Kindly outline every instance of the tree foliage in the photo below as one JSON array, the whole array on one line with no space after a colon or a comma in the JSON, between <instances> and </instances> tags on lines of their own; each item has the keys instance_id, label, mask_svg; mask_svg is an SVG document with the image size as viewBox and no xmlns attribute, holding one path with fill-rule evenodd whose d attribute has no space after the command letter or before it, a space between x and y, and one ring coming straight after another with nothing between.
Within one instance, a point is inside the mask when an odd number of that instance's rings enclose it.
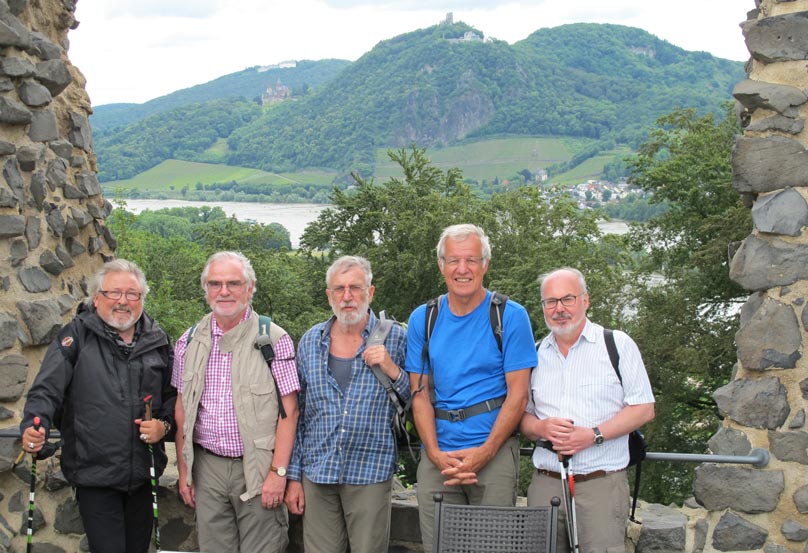
<instances>
[{"instance_id":1,"label":"tree foliage","mask_svg":"<svg viewBox=\"0 0 808 553\"><path fill-rule=\"evenodd\" d=\"M679 110L659 119L649 141L641 146L637 157L629 162L632 183L653 194L653 201L665 204L668 209L645 225L632 227L632 241L643 256L642 279L650 284L638 296L636 322L632 333L640 346L655 390L657 416L647 430L653 451L704 452L707 440L717 429L720 418L710 394L728 381L735 361L734 334L738 327L737 306L745 295L744 291L729 279L727 248L729 243L743 239L751 230L751 214L732 187L730 155L734 137L739 131L734 114L728 108L722 120L716 121L713 115L698 116L694 110ZM648 462L647 477L643 479L643 498L656 501L682 500L691 493L692 467Z\"/></svg>"}]
</instances>

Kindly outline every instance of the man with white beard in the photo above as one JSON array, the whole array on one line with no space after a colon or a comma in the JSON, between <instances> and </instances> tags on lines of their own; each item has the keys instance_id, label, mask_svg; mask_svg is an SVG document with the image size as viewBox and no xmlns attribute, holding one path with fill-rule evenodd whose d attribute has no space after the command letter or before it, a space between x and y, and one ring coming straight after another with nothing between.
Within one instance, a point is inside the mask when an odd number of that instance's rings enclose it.
<instances>
[{"instance_id":1,"label":"man with white beard","mask_svg":"<svg viewBox=\"0 0 808 553\"><path fill-rule=\"evenodd\" d=\"M654 418L654 397L638 347L627 334L613 330L622 382L615 371L607 349L605 328L588 320L589 295L584 277L576 268L561 268L540 277L542 303L546 325L552 331L538 346L538 364L531 376L529 402L519 428L525 437L543 442L542 447L536 447L533 456L534 470L528 492L528 504L534 506L548 505L553 496L559 496L562 488L558 454L570 457L569 466L574 475L576 525L581 553L617 553L625 551L625 525L629 509L629 491L626 470L629 459L628 434ZM559 524L558 551L567 551L564 524ZM562 507L562 521L567 519Z\"/></svg>"},{"instance_id":2,"label":"man with white beard","mask_svg":"<svg viewBox=\"0 0 808 553\"><path fill-rule=\"evenodd\" d=\"M176 391L170 384L173 355L168 336L144 311L143 304L149 289L143 271L135 264L122 258L106 262L89 281L89 294L71 321L61 329L45 354L40 371L29 391L21 423L23 450L41 459L53 450L41 453L51 429L60 429L64 443L60 460L63 473L75 491L80 514L91 551L102 553L144 553L148 550L153 521L150 469L153 462L157 477L161 476L167 460L163 442L173 435ZM144 420L146 398L153 407L152 420ZM34 424L35 416L42 424L37 429ZM153 447L153 459L149 454L149 445Z\"/></svg>"},{"instance_id":3,"label":"man with white beard","mask_svg":"<svg viewBox=\"0 0 808 553\"><path fill-rule=\"evenodd\" d=\"M387 394L370 367L378 364L399 395L405 402L409 395L409 380L403 369L406 351L406 333L398 324L393 325L383 344L367 346L368 339L379 320L369 307L375 291L370 263L366 259L355 256L342 256L326 272L326 294L334 316L308 330L299 342L297 359L300 383L298 431L288 473L286 504L290 512L303 515L304 550L308 553L343 553L349 549L353 553L382 553L388 550L391 508L391 485L397 459L396 445L391 426L395 409Z\"/></svg>"}]
</instances>

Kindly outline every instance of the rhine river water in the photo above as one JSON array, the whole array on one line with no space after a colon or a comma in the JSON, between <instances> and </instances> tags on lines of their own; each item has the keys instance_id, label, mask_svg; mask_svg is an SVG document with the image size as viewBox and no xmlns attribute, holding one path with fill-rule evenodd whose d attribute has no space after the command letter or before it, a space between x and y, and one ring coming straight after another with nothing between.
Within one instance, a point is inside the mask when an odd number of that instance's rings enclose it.
<instances>
[{"instance_id":1,"label":"rhine river water","mask_svg":"<svg viewBox=\"0 0 808 553\"><path fill-rule=\"evenodd\" d=\"M247 202L209 202L174 200L131 199L126 199L127 210L137 214L145 210L154 210L177 207L200 207L204 206L219 207L229 216L234 216L240 220L253 220L261 224L278 223L282 225L289 231L292 248L298 248L301 236L306 226L316 218L329 205L317 204L253 203ZM612 234L624 234L628 229L628 225L621 221L599 222L601 232Z\"/></svg>"}]
</instances>

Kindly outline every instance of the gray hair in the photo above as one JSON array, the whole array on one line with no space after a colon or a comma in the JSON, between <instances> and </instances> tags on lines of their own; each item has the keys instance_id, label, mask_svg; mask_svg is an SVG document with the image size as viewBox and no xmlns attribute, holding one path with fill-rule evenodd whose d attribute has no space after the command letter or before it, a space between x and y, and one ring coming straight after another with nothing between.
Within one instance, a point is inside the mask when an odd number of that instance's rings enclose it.
<instances>
[{"instance_id":1,"label":"gray hair","mask_svg":"<svg viewBox=\"0 0 808 553\"><path fill-rule=\"evenodd\" d=\"M469 236L474 235L478 237L481 243L481 253L483 260L483 266L488 266L491 258L491 248L489 239L481 227L471 224L455 224L444 229L441 235L436 249L439 266L444 267L446 240L451 239L457 241L465 241Z\"/></svg>"},{"instance_id":2,"label":"gray hair","mask_svg":"<svg viewBox=\"0 0 808 553\"><path fill-rule=\"evenodd\" d=\"M133 262L118 258L105 263L90 279L88 285L88 296L84 301L85 305L92 306L95 296L100 290L106 275L111 273L124 272L130 273L136 277L144 300L149 291L149 289L144 272Z\"/></svg>"},{"instance_id":3,"label":"gray hair","mask_svg":"<svg viewBox=\"0 0 808 553\"><path fill-rule=\"evenodd\" d=\"M253 295L256 289L256 274L249 259L241 253L236 251L221 251L213 254L209 257L205 266L201 274L200 280L203 290L206 290L206 285L211 267L213 263L221 261L233 261L237 262L241 265L243 277L247 281L248 287L253 284Z\"/></svg>"},{"instance_id":4,"label":"gray hair","mask_svg":"<svg viewBox=\"0 0 808 553\"><path fill-rule=\"evenodd\" d=\"M333 262L326 272L325 280L327 289L329 287L332 277L338 273L344 273L356 267L360 268L363 272L365 276L365 285L370 287L372 280L372 272L370 262L365 258L358 256L342 256Z\"/></svg>"},{"instance_id":5,"label":"gray hair","mask_svg":"<svg viewBox=\"0 0 808 553\"><path fill-rule=\"evenodd\" d=\"M544 285L546 281L552 277L563 272L567 272L572 274L577 278L582 296L583 295L588 295L587 287L584 275L577 269L570 267L562 267L541 275L539 276L538 280L540 283L540 292L543 298Z\"/></svg>"}]
</instances>

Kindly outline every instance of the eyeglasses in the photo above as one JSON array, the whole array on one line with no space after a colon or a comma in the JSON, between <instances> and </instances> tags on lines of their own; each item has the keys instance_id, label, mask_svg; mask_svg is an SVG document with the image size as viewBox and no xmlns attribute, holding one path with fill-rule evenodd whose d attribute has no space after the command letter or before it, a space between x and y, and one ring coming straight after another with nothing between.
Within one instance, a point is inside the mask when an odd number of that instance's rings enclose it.
<instances>
[{"instance_id":1,"label":"eyeglasses","mask_svg":"<svg viewBox=\"0 0 808 553\"><path fill-rule=\"evenodd\" d=\"M247 282L241 281L227 281L225 282L213 280L206 282L206 287L209 291L214 292L218 292L224 287L225 287L232 292L238 292L242 290L245 286Z\"/></svg>"},{"instance_id":2,"label":"eyeglasses","mask_svg":"<svg viewBox=\"0 0 808 553\"><path fill-rule=\"evenodd\" d=\"M140 300L143 295L141 292L128 291L124 292L119 290L99 290L99 293L103 296L108 299L114 300L118 300L125 296L126 300L131 301L136 301Z\"/></svg>"},{"instance_id":3,"label":"eyeglasses","mask_svg":"<svg viewBox=\"0 0 808 553\"><path fill-rule=\"evenodd\" d=\"M363 293L367 290L367 286L355 285L348 286L338 286L329 289L332 294L336 294L338 296L342 296L345 294L346 290L350 291L352 296L359 295Z\"/></svg>"},{"instance_id":4,"label":"eyeglasses","mask_svg":"<svg viewBox=\"0 0 808 553\"><path fill-rule=\"evenodd\" d=\"M542 306L546 309L555 309L559 302L566 307L570 307L575 305L577 298L581 295L568 295L561 298L549 298L541 300Z\"/></svg>"},{"instance_id":5,"label":"eyeglasses","mask_svg":"<svg viewBox=\"0 0 808 553\"><path fill-rule=\"evenodd\" d=\"M448 257L444 257L444 263L451 267L455 267L459 266L461 262L465 262L466 266L473 268L483 264L485 258L479 257L468 257L464 258Z\"/></svg>"}]
</instances>

